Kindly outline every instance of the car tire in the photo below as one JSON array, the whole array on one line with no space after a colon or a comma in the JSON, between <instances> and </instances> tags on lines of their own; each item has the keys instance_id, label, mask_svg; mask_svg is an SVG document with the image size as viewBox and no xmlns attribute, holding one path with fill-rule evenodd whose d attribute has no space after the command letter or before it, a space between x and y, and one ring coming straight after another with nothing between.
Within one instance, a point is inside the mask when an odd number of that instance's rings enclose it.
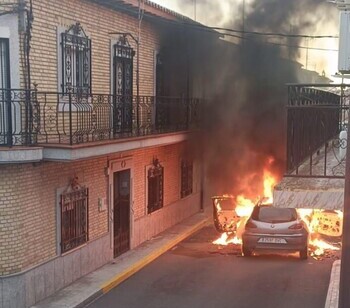
<instances>
[{"instance_id":1,"label":"car tire","mask_svg":"<svg viewBox=\"0 0 350 308\"><path fill-rule=\"evenodd\" d=\"M242 252L244 257L251 257L252 255L252 250L251 250L247 248L243 245L242 246Z\"/></svg>"},{"instance_id":2,"label":"car tire","mask_svg":"<svg viewBox=\"0 0 350 308\"><path fill-rule=\"evenodd\" d=\"M301 260L306 260L308 257L308 249L307 247L299 251L299 255Z\"/></svg>"}]
</instances>

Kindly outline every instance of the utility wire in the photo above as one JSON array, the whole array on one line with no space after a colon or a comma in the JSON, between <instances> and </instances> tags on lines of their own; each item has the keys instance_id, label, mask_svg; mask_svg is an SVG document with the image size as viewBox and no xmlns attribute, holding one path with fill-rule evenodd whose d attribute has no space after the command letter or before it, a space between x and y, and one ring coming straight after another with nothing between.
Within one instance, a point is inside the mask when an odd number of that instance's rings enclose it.
<instances>
[{"instance_id":1,"label":"utility wire","mask_svg":"<svg viewBox=\"0 0 350 308\"><path fill-rule=\"evenodd\" d=\"M251 31L239 30L230 28L216 27L206 26L196 22L191 23L184 20L180 21L171 20L154 15L150 14L146 14L148 18L153 19L167 23L172 24L179 26L187 26L191 28L208 29L213 30L217 30L231 32L242 34L248 34L266 36L273 36L293 38L310 38L314 39L329 38L340 38L335 35L316 35L294 34L277 33L271 32L265 32ZM135 11L129 8L124 7L120 5L116 5L121 9L135 15L136 13Z\"/></svg>"},{"instance_id":2,"label":"utility wire","mask_svg":"<svg viewBox=\"0 0 350 308\"><path fill-rule=\"evenodd\" d=\"M203 27L208 28L213 30L217 30L231 32L243 34L248 34L264 36L275 36L279 37L296 38L309 38L313 39L330 38L339 38L338 36L334 35L314 35L294 34L275 33L273 32L261 32L251 31L239 30L227 28L217 27L213 27L201 25L193 24L185 22L183 24L187 25L186 26L202 28Z\"/></svg>"},{"instance_id":3,"label":"utility wire","mask_svg":"<svg viewBox=\"0 0 350 308\"><path fill-rule=\"evenodd\" d=\"M330 35L315 35L293 34L289 34L266 32L245 31L226 28L205 26L198 23L191 23L184 21L176 21L149 14L144 16L162 23L169 24L179 27L185 26L197 31L206 32L217 35L232 37L244 40L255 40L252 37L242 36L230 33L224 33L217 31L219 30L228 32L232 32L242 34L247 34L267 36L291 37L300 38L312 38L316 39L327 38L338 38L338 36ZM278 46L294 48L314 50L323 51L339 51L334 49L329 49L314 47L310 47L295 45L291 45L280 43L265 42L261 42L263 43ZM123 6L117 5L121 10L132 14L133 15L137 14L134 10L127 8Z\"/></svg>"},{"instance_id":4,"label":"utility wire","mask_svg":"<svg viewBox=\"0 0 350 308\"><path fill-rule=\"evenodd\" d=\"M266 41L258 41L264 44L268 44L278 46L294 48L303 49L316 50L321 51L325 51L338 52L338 49L333 49L314 47L310 47L297 45L293 45L281 43L277 43ZM228 33L228 34L223 33L219 33L225 36L237 38L242 39L248 41L253 41L257 42L255 39L244 36L244 37ZM202 29L198 31L213 33L212 31Z\"/></svg>"},{"instance_id":5,"label":"utility wire","mask_svg":"<svg viewBox=\"0 0 350 308\"><path fill-rule=\"evenodd\" d=\"M325 48L311 47L296 45L292 45L280 43L267 42L263 42L268 44L275 45L285 47L295 48L304 49L312 50L325 51L338 52L338 49L329 49Z\"/></svg>"}]
</instances>

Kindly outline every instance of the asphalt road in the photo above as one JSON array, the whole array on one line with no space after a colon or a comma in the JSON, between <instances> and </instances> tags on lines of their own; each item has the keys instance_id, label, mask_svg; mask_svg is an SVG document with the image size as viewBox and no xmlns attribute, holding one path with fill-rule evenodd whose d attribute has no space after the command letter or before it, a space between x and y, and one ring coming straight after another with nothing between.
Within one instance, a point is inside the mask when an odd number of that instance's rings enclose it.
<instances>
[{"instance_id":1,"label":"asphalt road","mask_svg":"<svg viewBox=\"0 0 350 308\"><path fill-rule=\"evenodd\" d=\"M305 261L300 261L297 254L284 255L272 254L262 254L249 258L241 257L239 247L232 245L223 248L210 243L219 236L213 227L206 227L184 241L140 271L120 285L88 306L90 308L104 307L123 308L178 308L182 307L197 308L296 308L324 308L332 264L337 256L331 255L321 260L315 260L311 258Z\"/></svg>"}]
</instances>

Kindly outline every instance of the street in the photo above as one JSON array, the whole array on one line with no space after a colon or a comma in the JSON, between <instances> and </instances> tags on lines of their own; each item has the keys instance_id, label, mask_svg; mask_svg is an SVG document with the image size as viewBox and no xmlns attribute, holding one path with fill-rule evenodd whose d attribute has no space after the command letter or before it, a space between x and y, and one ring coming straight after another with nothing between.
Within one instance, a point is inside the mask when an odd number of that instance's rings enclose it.
<instances>
[{"instance_id":1,"label":"street","mask_svg":"<svg viewBox=\"0 0 350 308\"><path fill-rule=\"evenodd\" d=\"M300 261L297 254L282 255L276 254L260 254L250 258L241 257L239 246L230 245L226 247L211 244L219 235L212 226L208 226L182 242L126 281L88 306L89 308L106 307L141 308L174 308L183 307L200 308L225 307L248 308L258 307L265 308L290 308L294 307L317 308L324 307L330 275L331 265L338 256L332 255L322 260L316 260L310 257L305 261Z\"/></svg>"}]
</instances>

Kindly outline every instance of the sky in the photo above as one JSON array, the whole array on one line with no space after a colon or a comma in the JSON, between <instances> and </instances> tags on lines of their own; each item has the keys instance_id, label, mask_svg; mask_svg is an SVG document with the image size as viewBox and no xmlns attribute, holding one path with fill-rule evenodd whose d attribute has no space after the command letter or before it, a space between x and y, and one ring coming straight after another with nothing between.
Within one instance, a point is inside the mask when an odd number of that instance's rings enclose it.
<instances>
[{"instance_id":1,"label":"sky","mask_svg":"<svg viewBox=\"0 0 350 308\"><path fill-rule=\"evenodd\" d=\"M151 0L154 2L194 19L208 26L226 26L236 20L242 20L241 2L244 0ZM300 49L299 56L297 60L306 68L310 70L314 70L321 74L324 72L329 78L337 72L338 58L338 53L333 51L324 51L312 50ZM322 17L314 27L314 33L304 33L310 35L338 35L338 12L330 6L330 15ZM319 48L332 49L338 49L338 39L324 39L308 40L304 39L299 45ZM208 8L213 6L213 1L215 2L215 12L208 13ZM249 4L255 0L245 0L247 13L249 11ZM195 15L194 4L196 1L196 17ZM315 12L309 12L310 15Z\"/></svg>"}]
</instances>

